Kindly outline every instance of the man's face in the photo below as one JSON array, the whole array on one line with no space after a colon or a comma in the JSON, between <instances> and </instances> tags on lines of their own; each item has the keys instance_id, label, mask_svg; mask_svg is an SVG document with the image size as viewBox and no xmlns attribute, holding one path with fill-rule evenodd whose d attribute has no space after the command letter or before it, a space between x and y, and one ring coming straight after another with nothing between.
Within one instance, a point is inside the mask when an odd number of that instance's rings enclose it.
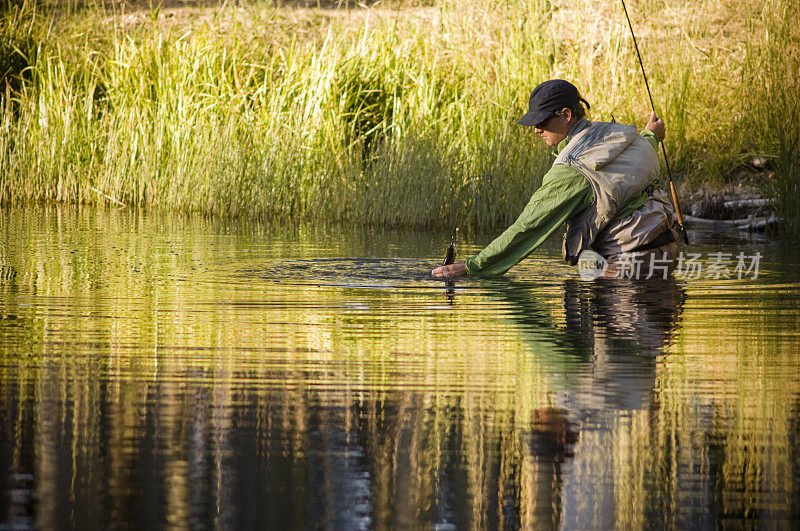
<instances>
[{"instance_id":1,"label":"man's face","mask_svg":"<svg viewBox=\"0 0 800 531\"><path fill-rule=\"evenodd\" d=\"M547 146L553 147L558 145L566 137L569 130L572 125L571 120L571 109L565 108L538 125L534 126L534 132L542 137Z\"/></svg>"}]
</instances>

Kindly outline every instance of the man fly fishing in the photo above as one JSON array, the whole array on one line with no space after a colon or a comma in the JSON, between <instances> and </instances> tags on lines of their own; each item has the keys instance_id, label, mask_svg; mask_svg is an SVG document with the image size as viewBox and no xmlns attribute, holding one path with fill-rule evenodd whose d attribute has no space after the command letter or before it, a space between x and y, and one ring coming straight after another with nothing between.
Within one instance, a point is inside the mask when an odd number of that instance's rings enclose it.
<instances>
[{"instance_id":1,"label":"man fly fishing","mask_svg":"<svg viewBox=\"0 0 800 531\"><path fill-rule=\"evenodd\" d=\"M434 277L487 276L502 275L530 254L562 225L566 225L562 251L564 259L573 266L583 251L593 250L609 263L602 276L609 277L625 276L648 277L656 270L665 275L673 269L678 255L678 233L674 227L677 220L672 206L664 193L654 187L660 172L657 148L666 131L664 122L653 113L641 134L631 125L590 121L585 117L590 105L580 95L576 87L567 81L556 79L539 84L530 95L528 112L517 123L530 127L554 150L555 161L517 220L481 252L463 261L438 267L431 272Z\"/></svg>"}]
</instances>

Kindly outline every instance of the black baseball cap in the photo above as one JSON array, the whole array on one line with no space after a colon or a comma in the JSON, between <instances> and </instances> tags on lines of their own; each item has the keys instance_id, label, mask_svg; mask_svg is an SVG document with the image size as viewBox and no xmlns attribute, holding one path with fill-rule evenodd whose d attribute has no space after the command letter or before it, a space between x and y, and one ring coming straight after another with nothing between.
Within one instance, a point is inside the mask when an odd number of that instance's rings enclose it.
<instances>
[{"instance_id":1,"label":"black baseball cap","mask_svg":"<svg viewBox=\"0 0 800 531\"><path fill-rule=\"evenodd\" d=\"M565 107L572 107L581 101L589 108L589 104L580 95L577 88L567 81L559 79L544 81L534 89L530 95L528 112L518 121L518 125L529 126L537 126Z\"/></svg>"}]
</instances>

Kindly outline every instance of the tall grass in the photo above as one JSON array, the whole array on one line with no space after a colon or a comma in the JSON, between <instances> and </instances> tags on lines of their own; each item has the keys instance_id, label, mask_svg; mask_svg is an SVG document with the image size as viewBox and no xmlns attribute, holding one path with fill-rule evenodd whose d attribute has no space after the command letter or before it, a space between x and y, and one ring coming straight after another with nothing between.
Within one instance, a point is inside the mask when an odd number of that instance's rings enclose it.
<instances>
[{"instance_id":1,"label":"tall grass","mask_svg":"<svg viewBox=\"0 0 800 531\"><path fill-rule=\"evenodd\" d=\"M344 220L399 225L497 225L513 219L539 184L549 162L547 150L515 122L524 111L530 89L545 78L562 77L572 80L593 104L593 117L645 124L648 102L618 3L522 1L441 2L432 7L403 8L401 3L364 10L301 10L263 5L195 10L170 17L162 10L130 14L89 7L60 10L30 3L6 8L0 28L0 65L8 65L0 82L0 201L106 202L204 211L216 214ZM660 106L671 130L667 146L692 184L718 180L755 152L790 166L778 170L770 191L788 190L797 183L796 152L780 146L769 100L780 91L784 110L799 107L799 91L781 90L782 83L797 83L786 64L786 52L796 73L798 29L790 24L798 9L792 0L777 0L769 10L755 2L720 2L634 3L630 8ZM786 213L797 218L798 204L782 203Z\"/></svg>"}]
</instances>

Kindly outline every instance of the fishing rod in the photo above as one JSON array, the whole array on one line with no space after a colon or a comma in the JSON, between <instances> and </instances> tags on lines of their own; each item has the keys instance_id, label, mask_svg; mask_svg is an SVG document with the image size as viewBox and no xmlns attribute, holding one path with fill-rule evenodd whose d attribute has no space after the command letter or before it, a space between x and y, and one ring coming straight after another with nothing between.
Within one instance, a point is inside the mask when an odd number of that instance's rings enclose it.
<instances>
[{"instance_id":1,"label":"fishing rod","mask_svg":"<svg viewBox=\"0 0 800 531\"><path fill-rule=\"evenodd\" d=\"M667 172L669 185L673 203L678 220L678 225L683 237L685 243L689 244L688 236L684 224L684 219L680 207L669 164L665 147L664 142L660 141L661 146ZM648 80L629 15L626 7L625 0L621 0L624 12L631 34L643 76L646 88L653 112L655 113L655 107L651 91L649 85Z\"/></svg>"}]
</instances>

